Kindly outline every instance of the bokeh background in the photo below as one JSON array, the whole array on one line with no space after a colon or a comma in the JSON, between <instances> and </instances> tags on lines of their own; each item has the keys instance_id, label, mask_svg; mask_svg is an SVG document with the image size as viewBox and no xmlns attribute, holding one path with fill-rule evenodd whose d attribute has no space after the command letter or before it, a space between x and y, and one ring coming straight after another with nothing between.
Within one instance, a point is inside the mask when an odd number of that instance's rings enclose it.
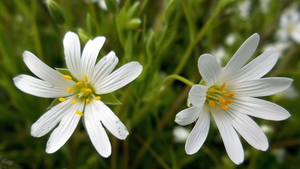
<instances>
[{"instance_id":1,"label":"bokeh background","mask_svg":"<svg viewBox=\"0 0 300 169\"><path fill-rule=\"evenodd\" d=\"M202 168L209 169L263 169L298 168L300 164L300 99L299 95L300 85L300 10L300 2L296 0L237 0L123 0L119 2L112 0L106 0L108 9L104 9L94 0L54 0L57 6L50 9L45 0L0 0L0 169L29 169L78 168L83 169L96 168L125 169L155 169L159 168L186 169ZM117 67L133 60L140 62L144 68L142 74L133 82L114 93L123 105L109 106L127 127L130 133L125 141L118 140L108 132L113 151L111 157L103 158L97 153L81 123L66 144L54 154L46 154L45 149L49 134L40 138L35 138L30 135L30 127L46 110L53 99L38 98L22 92L14 86L12 78L20 74L32 74L23 62L22 53L26 50L32 52L50 67L65 67L62 41L66 31L73 31L79 34L82 48L86 41L97 36L105 36L107 40L99 54L99 59L111 50L115 51L120 61ZM208 137L201 149L195 155L187 155L184 150L185 139L194 124L180 128L174 121L176 114L187 107L187 98L190 87L182 82L168 77L170 75L176 74L184 77L197 84L201 79L196 62L201 54L208 53L215 55L224 66L243 42L255 32L259 33L261 38L259 46L252 59L267 49L277 49L280 53L280 59L274 68L267 76L281 76L294 78L293 86L284 92L265 98L286 108L292 115L288 120L277 122L255 119L269 138L270 148L265 152L256 150L241 138L245 152L245 161L240 165L235 165L228 157L216 126L212 123Z\"/></svg>"}]
</instances>

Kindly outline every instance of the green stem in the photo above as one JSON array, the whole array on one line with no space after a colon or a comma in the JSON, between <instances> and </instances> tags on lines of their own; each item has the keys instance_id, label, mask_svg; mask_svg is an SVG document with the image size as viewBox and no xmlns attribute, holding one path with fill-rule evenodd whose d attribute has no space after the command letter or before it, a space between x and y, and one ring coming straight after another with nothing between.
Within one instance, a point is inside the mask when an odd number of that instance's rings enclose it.
<instances>
[{"instance_id":1,"label":"green stem","mask_svg":"<svg viewBox=\"0 0 300 169\"><path fill-rule=\"evenodd\" d=\"M171 84L171 81L175 79L180 81L186 84L191 87L195 84L185 78L181 76L177 75L169 75L164 79L162 83L151 92L149 93L156 93L158 90L158 92L150 102L148 102L148 104L142 108L139 114L139 115L134 116L131 121L132 121L132 126L134 126L138 121L138 119L142 119L142 116L146 113L149 108L151 108L155 101L157 101L162 93L163 93L164 89L165 88Z\"/></svg>"},{"instance_id":2,"label":"green stem","mask_svg":"<svg viewBox=\"0 0 300 169\"><path fill-rule=\"evenodd\" d=\"M171 80L171 79L175 79L180 81L192 87L193 85L194 87L194 83L193 83L187 79L181 76L177 75L169 75L169 77L168 75L162 83L163 84L159 86L161 86L165 83Z\"/></svg>"},{"instance_id":3,"label":"green stem","mask_svg":"<svg viewBox=\"0 0 300 169\"><path fill-rule=\"evenodd\" d=\"M190 56L193 49L200 39L204 36L208 29L212 24L212 23L216 17L217 15L217 13L216 12L213 16L212 15L201 30L196 36L192 42L191 41L183 57L179 63L179 64L176 69L175 68L174 74L176 74L180 73L183 67L186 63Z\"/></svg>"}]
</instances>

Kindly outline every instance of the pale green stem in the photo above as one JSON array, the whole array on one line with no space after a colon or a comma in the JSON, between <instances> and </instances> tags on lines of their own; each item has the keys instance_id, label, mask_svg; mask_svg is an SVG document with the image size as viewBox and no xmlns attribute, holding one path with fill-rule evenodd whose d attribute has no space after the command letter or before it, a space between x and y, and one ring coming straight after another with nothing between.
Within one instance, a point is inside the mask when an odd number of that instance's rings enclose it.
<instances>
[{"instance_id":1,"label":"pale green stem","mask_svg":"<svg viewBox=\"0 0 300 169\"><path fill-rule=\"evenodd\" d=\"M171 79L175 79L180 81L192 87L193 85L194 87L194 83L183 77L178 75L169 75L169 77L168 75L162 83L163 84L171 80Z\"/></svg>"}]
</instances>

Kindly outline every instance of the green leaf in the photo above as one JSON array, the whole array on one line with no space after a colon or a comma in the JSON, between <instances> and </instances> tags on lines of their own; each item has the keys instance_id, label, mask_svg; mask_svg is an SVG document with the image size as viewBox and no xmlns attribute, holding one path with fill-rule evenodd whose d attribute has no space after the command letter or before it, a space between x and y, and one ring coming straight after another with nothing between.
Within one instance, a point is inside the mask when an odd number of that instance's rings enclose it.
<instances>
[{"instance_id":1,"label":"green leaf","mask_svg":"<svg viewBox=\"0 0 300 169\"><path fill-rule=\"evenodd\" d=\"M119 11L119 5L117 1L115 0L105 0L105 3L107 7L108 11L113 12L111 13L117 14Z\"/></svg>"},{"instance_id":2,"label":"green leaf","mask_svg":"<svg viewBox=\"0 0 300 169\"><path fill-rule=\"evenodd\" d=\"M105 104L112 105L120 105L122 104L113 94L109 93L110 94L106 94L100 95L101 99L101 101L105 103Z\"/></svg>"}]
</instances>

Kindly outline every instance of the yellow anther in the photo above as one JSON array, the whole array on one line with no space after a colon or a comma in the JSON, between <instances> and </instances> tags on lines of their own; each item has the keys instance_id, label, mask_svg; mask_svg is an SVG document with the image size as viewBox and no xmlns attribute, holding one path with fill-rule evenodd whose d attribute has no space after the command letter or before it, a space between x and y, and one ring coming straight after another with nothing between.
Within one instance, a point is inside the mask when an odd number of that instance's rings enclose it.
<instances>
[{"instance_id":1,"label":"yellow anther","mask_svg":"<svg viewBox=\"0 0 300 169\"><path fill-rule=\"evenodd\" d=\"M75 104L76 102L76 100L74 100L70 103Z\"/></svg>"},{"instance_id":2,"label":"yellow anther","mask_svg":"<svg viewBox=\"0 0 300 169\"><path fill-rule=\"evenodd\" d=\"M224 98L223 97L219 97L218 99L220 103L225 104L226 104L226 102Z\"/></svg>"},{"instance_id":3,"label":"yellow anther","mask_svg":"<svg viewBox=\"0 0 300 169\"><path fill-rule=\"evenodd\" d=\"M79 86L80 86L84 83L80 82L75 83Z\"/></svg>"},{"instance_id":4,"label":"yellow anther","mask_svg":"<svg viewBox=\"0 0 300 169\"><path fill-rule=\"evenodd\" d=\"M67 91L69 93L73 92L72 91L72 88L68 88Z\"/></svg>"},{"instance_id":5,"label":"yellow anther","mask_svg":"<svg viewBox=\"0 0 300 169\"><path fill-rule=\"evenodd\" d=\"M228 106L225 104L221 104L220 107L221 109L226 110L228 109Z\"/></svg>"},{"instance_id":6,"label":"yellow anther","mask_svg":"<svg viewBox=\"0 0 300 169\"><path fill-rule=\"evenodd\" d=\"M224 95L225 97L230 98L234 96L234 93L232 92L231 91L228 95Z\"/></svg>"},{"instance_id":7,"label":"yellow anther","mask_svg":"<svg viewBox=\"0 0 300 169\"><path fill-rule=\"evenodd\" d=\"M96 100L100 100L102 98L99 96L97 96L93 99Z\"/></svg>"},{"instance_id":8,"label":"yellow anther","mask_svg":"<svg viewBox=\"0 0 300 169\"><path fill-rule=\"evenodd\" d=\"M62 102L66 100L65 98L59 98L58 100Z\"/></svg>"},{"instance_id":9,"label":"yellow anther","mask_svg":"<svg viewBox=\"0 0 300 169\"><path fill-rule=\"evenodd\" d=\"M72 80L72 77L68 75L63 75L63 77L69 80Z\"/></svg>"},{"instance_id":10,"label":"yellow anther","mask_svg":"<svg viewBox=\"0 0 300 169\"><path fill-rule=\"evenodd\" d=\"M88 82L88 78L85 74L84 77L84 82Z\"/></svg>"},{"instance_id":11,"label":"yellow anther","mask_svg":"<svg viewBox=\"0 0 300 169\"><path fill-rule=\"evenodd\" d=\"M90 104L90 100L88 99L84 100L86 101L86 104Z\"/></svg>"},{"instance_id":12,"label":"yellow anther","mask_svg":"<svg viewBox=\"0 0 300 169\"><path fill-rule=\"evenodd\" d=\"M77 110L76 113L77 114L81 116L83 116L83 113L81 111Z\"/></svg>"},{"instance_id":13,"label":"yellow anther","mask_svg":"<svg viewBox=\"0 0 300 169\"><path fill-rule=\"evenodd\" d=\"M219 89L223 89L226 85L226 82L224 82L219 88Z\"/></svg>"},{"instance_id":14,"label":"yellow anther","mask_svg":"<svg viewBox=\"0 0 300 169\"><path fill-rule=\"evenodd\" d=\"M89 93L92 93L92 90L89 88L88 87L85 91Z\"/></svg>"},{"instance_id":15,"label":"yellow anther","mask_svg":"<svg viewBox=\"0 0 300 169\"><path fill-rule=\"evenodd\" d=\"M227 102L225 103L229 104L233 102L233 100L231 99L229 99L225 101Z\"/></svg>"},{"instance_id":16,"label":"yellow anther","mask_svg":"<svg viewBox=\"0 0 300 169\"><path fill-rule=\"evenodd\" d=\"M214 108L215 108L215 102L211 100L209 102L209 107Z\"/></svg>"},{"instance_id":17,"label":"yellow anther","mask_svg":"<svg viewBox=\"0 0 300 169\"><path fill-rule=\"evenodd\" d=\"M210 88L210 92L211 92L215 93L216 91L216 89L214 88Z\"/></svg>"},{"instance_id":18,"label":"yellow anther","mask_svg":"<svg viewBox=\"0 0 300 169\"><path fill-rule=\"evenodd\" d=\"M222 94L226 94L228 92L226 90L222 90L221 92Z\"/></svg>"}]
</instances>

